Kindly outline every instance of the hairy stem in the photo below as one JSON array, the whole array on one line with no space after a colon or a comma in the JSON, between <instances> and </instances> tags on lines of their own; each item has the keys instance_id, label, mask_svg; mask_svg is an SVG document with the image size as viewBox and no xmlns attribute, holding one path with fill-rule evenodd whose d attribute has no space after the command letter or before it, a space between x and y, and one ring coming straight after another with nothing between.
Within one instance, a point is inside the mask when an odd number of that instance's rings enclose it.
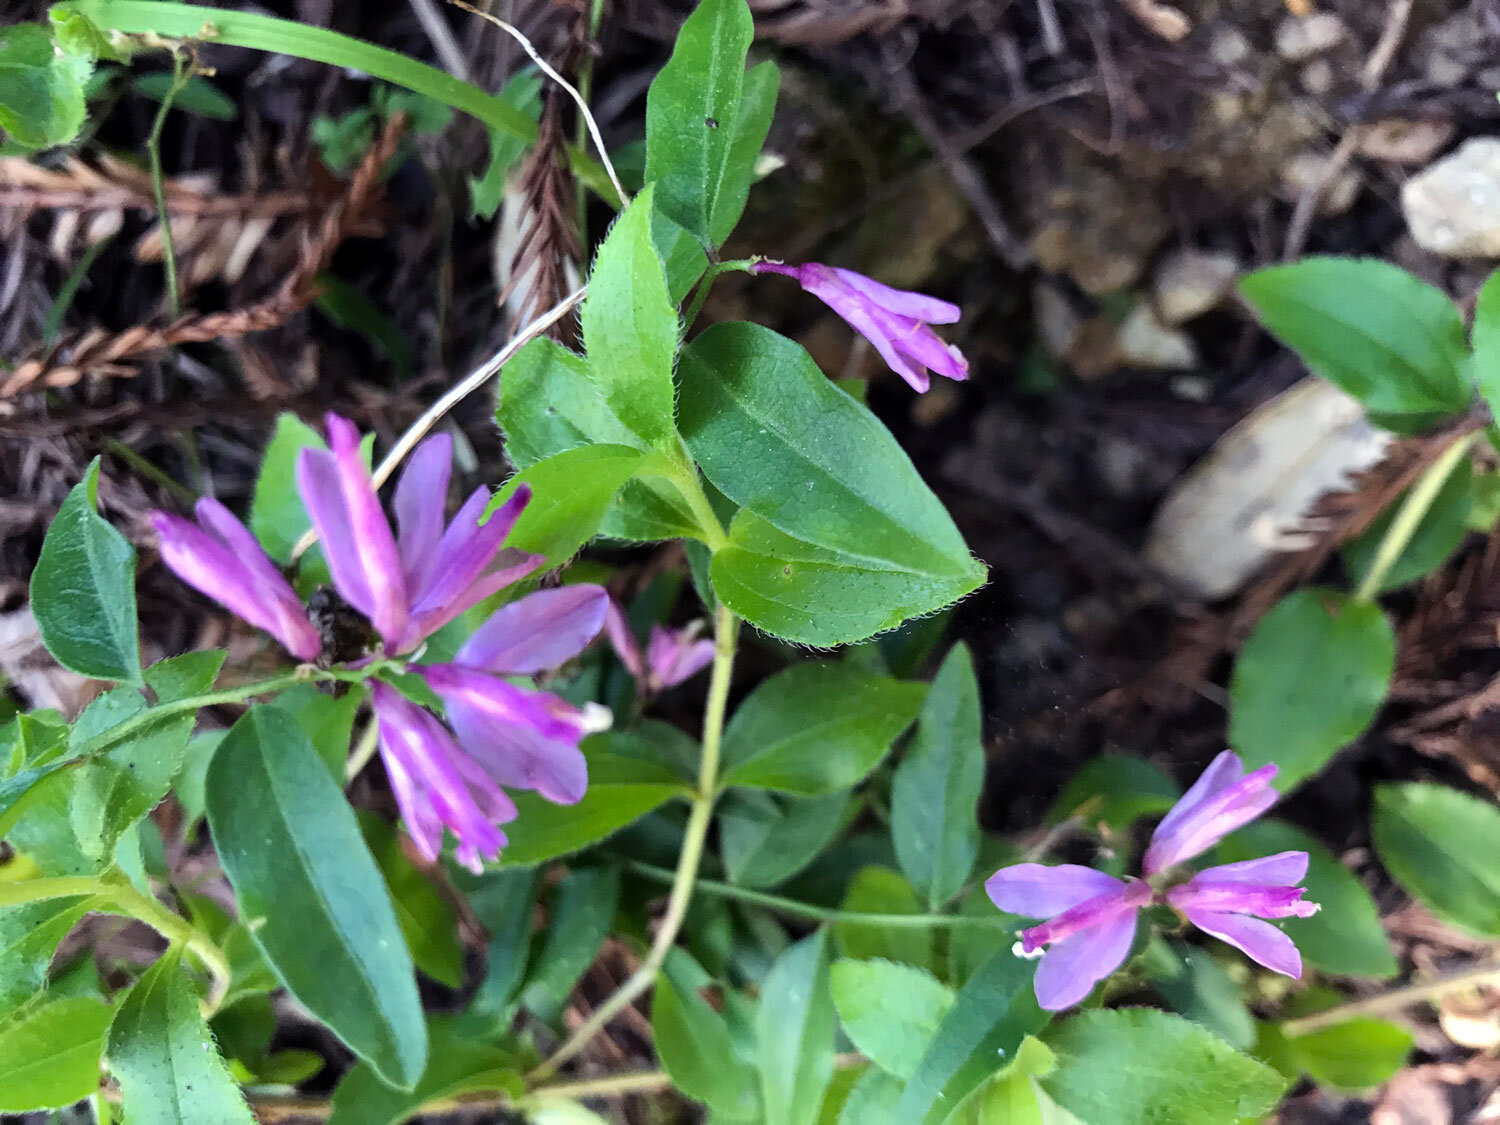
<instances>
[{"instance_id":1,"label":"hairy stem","mask_svg":"<svg viewBox=\"0 0 1500 1125\"><path fill-rule=\"evenodd\" d=\"M1355 601L1370 602L1376 597L1386 576L1407 547L1448 479L1468 455L1481 434L1474 432L1457 439L1434 461L1410 490L1378 547L1367 574L1354 595Z\"/></svg>"},{"instance_id":2,"label":"hairy stem","mask_svg":"<svg viewBox=\"0 0 1500 1125\"><path fill-rule=\"evenodd\" d=\"M564 1063L580 1052L618 1013L651 987L682 926L690 903L709 828L717 792L722 736L739 626L738 619L721 605L715 612L715 654L705 712L698 784L667 906L651 947L640 968L552 1054L526 1077L530 1083L549 1077Z\"/></svg>"},{"instance_id":3,"label":"hairy stem","mask_svg":"<svg viewBox=\"0 0 1500 1125\"><path fill-rule=\"evenodd\" d=\"M1451 993L1487 984L1500 985L1500 963L1490 962L1430 981L1405 986L1372 997L1347 1003L1281 1024L1281 1031L1289 1037L1301 1036L1336 1025L1356 1017L1389 1014L1416 1003L1436 1001Z\"/></svg>"}]
</instances>

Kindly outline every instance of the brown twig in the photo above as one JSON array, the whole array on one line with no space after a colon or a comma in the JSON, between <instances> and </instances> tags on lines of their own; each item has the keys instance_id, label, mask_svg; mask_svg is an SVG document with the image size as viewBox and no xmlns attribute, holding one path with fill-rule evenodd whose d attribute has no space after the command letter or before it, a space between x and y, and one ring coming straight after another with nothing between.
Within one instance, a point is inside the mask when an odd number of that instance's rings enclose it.
<instances>
[{"instance_id":1,"label":"brown twig","mask_svg":"<svg viewBox=\"0 0 1500 1125\"><path fill-rule=\"evenodd\" d=\"M123 378L136 374L135 360L173 346L239 336L278 327L313 302L317 295L316 277L328 267L336 250L381 189L381 173L405 133L409 120L405 114L396 114L388 122L354 174L344 195L323 211L315 225L305 233L299 261L275 292L261 301L243 308L214 313L190 312L165 324L139 324L116 334L95 328L19 363L0 386L0 399L40 389L70 386L80 381L87 372Z\"/></svg>"},{"instance_id":2,"label":"brown twig","mask_svg":"<svg viewBox=\"0 0 1500 1125\"><path fill-rule=\"evenodd\" d=\"M49 209L89 213L125 209L155 212L156 208L149 177L145 173L106 156L97 167L72 157L59 169L45 168L21 157L4 157L0 159L0 208L14 209L24 214ZM166 180L165 197L170 213L208 218L264 218L312 212L321 209L325 202L304 192L283 191L240 195L226 195L199 189L186 177Z\"/></svg>"}]
</instances>

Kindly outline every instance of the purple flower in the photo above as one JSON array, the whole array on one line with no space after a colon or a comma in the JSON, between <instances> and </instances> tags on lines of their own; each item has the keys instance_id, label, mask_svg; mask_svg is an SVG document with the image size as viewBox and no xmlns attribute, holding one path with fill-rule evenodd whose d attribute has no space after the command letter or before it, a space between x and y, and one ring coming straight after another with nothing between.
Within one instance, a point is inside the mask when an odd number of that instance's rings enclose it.
<instances>
[{"instance_id":1,"label":"purple flower","mask_svg":"<svg viewBox=\"0 0 1500 1125\"><path fill-rule=\"evenodd\" d=\"M317 659L322 647L318 628L312 623L296 593L247 528L219 501L204 497L196 503L197 525L162 511L153 512L149 517L159 536L162 560L180 579L249 622L275 636L288 651L305 662Z\"/></svg>"},{"instance_id":2,"label":"purple flower","mask_svg":"<svg viewBox=\"0 0 1500 1125\"><path fill-rule=\"evenodd\" d=\"M1022 950L1028 954L1048 945L1033 984L1041 1007L1053 1011L1082 1001L1097 983L1115 971L1130 952L1140 908L1153 902L1171 907L1200 929L1232 945L1266 968L1296 978L1301 976L1301 958L1290 937L1263 919L1311 916L1320 907L1303 899L1304 889L1295 885L1307 874L1308 853L1293 852L1205 869L1184 882L1162 889L1138 879L1121 880L1084 866L1025 863L1001 869L986 882L987 893L1002 911L1050 920L1022 932ZM1206 851L1227 834L1261 815L1277 798L1269 784L1277 769L1272 764L1246 775L1239 757L1225 750L1157 826L1142 869L1150 879Z\"/></svg>"},{"instance_id":3,"label":"purple flower","mask_svg":"<svg viewBox=\"0 0 1500 1125\"><path fill-rule=\"evenodd\" d=\"M918 293L891 288L853 271L812 263L794 267L775 262L760 262L750 266L752 272L774 272L797 279L804 289L822 300L875 347L887 364L919 393L930 389L929 371L959 382L968 378L968 362L957 348L944 342L929 325L954 323L962 316L958 306Z\"/></svg>"},{"instance_id":4,"label":"purple flower","mask_svg":"<svg viewBox=\"0 0 1500 1125\"><path fill-rule=\"evenodd\" d=\"M516 811L500 786L533 790L554 803L571 804L582 798L587 784L587 764L579 745L585 735L609 727L609 710L590 703L581 709L552 694L515 684L500 677L526 675L554 667L577 655L601 630L609 595L600 586L576 585L536 592L502 607L463 645L452 663L410 666L443 701L452 733L430 714L384 684L371 697L379 722L382 755L403 815L423 856L437 858L445 825L458 840L457 859L477 871L481 857L493 858L506 839L493 825L513 818ZM467 804L455 795L461 787L470 795Z\"/></svg>"},{"instance_id":5,"label":"purple flower","mask_svg":"<svg viewBox=\"0 0 1500 1125\"><path fill-rule=\"evenodd\" d=\"M417 447L396 486L394 504L399 535L393 535L359 451L359 433L349 421L332 414L326 416L330 450L306 449L298 456L298 488L320 538L337 593L369 619L391 654L411 651L425 638L474 605L535 570L545 559L516 551L502 552L502 545L530 499L530 489L522 486L486 522L480 522L491 497L485 488L476 489L445 528L443 514L450 473L452 441L447 434L434 435Z\"/></svg>"},{"instance_id":6,"label":"purple flower","mask_svg":"<svg viewBox=\"0 0 1500 1125\"><path fill-rule=\"evenodd\" d=\"M703 621L696 621L676 631L654 624L644 657L637 638L618 605L610 601L604 623L605 632L618 658L639 684L642 693L651 694L682 683L713 662L714 642L708 639L696 639L703 626Z\"/></svg>"}]
</instances>

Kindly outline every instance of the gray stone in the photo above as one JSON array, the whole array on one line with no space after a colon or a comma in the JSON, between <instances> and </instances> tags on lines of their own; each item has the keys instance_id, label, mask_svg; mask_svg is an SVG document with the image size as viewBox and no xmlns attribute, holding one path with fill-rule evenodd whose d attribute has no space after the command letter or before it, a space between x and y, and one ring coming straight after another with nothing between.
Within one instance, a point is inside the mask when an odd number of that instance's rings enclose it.
<instances>
[{"instance_id":1,"label":"gray stone","mask_svg":"<svg viewBox=\"0 0 1500 1125\"><path fill-rule=\"evenodd\" d=\"M1164 325L1174 327L1191 320L1221 305L1230 292L1242 266L1234 254L1189 248L1170 252L1156 269L1153 281L1153 292L1157 314Z\"/></svg>"},{"instance_id":2,"label":"gray stone","mask_svg":"<svg viewBox=\"0 0 1500 1125\"><path fill-rule=\"evenodd\" d=\"M1349 32L1341 19L1331 13L1315 13L1304 17L1289 16L1278 26L1275 37L1275 43L1278 54L1289 62L1302 63L1330 50L1347 38Z\"/></svg>"},{"instance_id":3,"label":"gray stone","mask_svg":"<svg viewBox=\"0 0 1500 1125\"><path fill-rule=\"evenodd\" d=\"M1500 258L1500 138L1480 137L1469 141L1406 182L1402 191L1402 210L1413 238L1423 249L1450 258Z\"/></svg>"}]
</instances>

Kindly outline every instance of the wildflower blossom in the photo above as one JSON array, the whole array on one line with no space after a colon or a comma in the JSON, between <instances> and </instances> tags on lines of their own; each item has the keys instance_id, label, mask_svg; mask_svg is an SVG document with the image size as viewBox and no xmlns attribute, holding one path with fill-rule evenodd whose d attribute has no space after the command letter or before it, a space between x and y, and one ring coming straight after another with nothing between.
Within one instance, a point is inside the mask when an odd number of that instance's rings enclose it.
<instances>
[{"instance_id":1,"label":"wildflower blossom","mask_svg":"<svg viewBox=\"0 0 1500 1125\"><path fill-rule=\"evenodd\" d=\"M683 683L712 662L714 657L714 641L696 638L704 623L698 620L676 630L654 625L644 655L636 636L618 606L611 600L606 613L604 630L617 656L645 693L652 694Z\"/></svg>"},{"instance_id":2,"label":"wildflower blossom","mask_svg":"<svg viewBox=\"0 0 1500 1125\"><path fill-rule=\"evenodd\" d=\"M812 263L794 267L776 262L757 262L749 268L755 273L772 272L795 278L805 290L822 300L875 347L887 364L919 393L930 389L929 371L959 382L968 378L968 362L956 347L946 344L933 330L930 325L955 323L962 314L957 306L923 294L891 288L853 271Z\"/></svg>"},{"instance_id":3,"label":"wildflower blossom","mask_svg":"<svg viewBox=\"0 0 1500 1125\"><path fill-rule=\"evenodd\" d=\"M1165 887L1167 871L1213 847L1222 837L1261 815L1278 796L1270 785L1277 768L1270 764L1247 775L1238 756L1225 750L1157 826L1143 863L1144 879L1119 879L1083 866L1026 863L1003 868L987 881L986 890L1000 910L1049 920L1022 932L1022 952L1031 954L1048 945L1033 983L1041 1007L1057 1011L1084 1000L1097 982L1111 975L1126 958L1134 940L1139 909L1154 903L1170 906L1200 929L1232 945L1266 968L1295 978L1301 975L1301 957L1290 937L1264 919L1311 916L1319 906L1303 900L1304 889L1295 885L1307 874L1308 853L1291 851L1260 859L1208 868L1175 885Z\"/></svg>"},{"instance_id":4,"label":"wildflower blossom","mask_svg":"<svg viewBox=\"0 0 1500 1125\"><path fill-rule=\"evenodd\" d=\"M219 501L205 497L196 504L197 525L162 511L153 512L149 517L159 536L161 556L167 567L186 583L232 611L236 615L276 637L289 652L305 662L317 658L321 648L320 634L291 586L246 527Z\"/></svg>"}]
</instances>

